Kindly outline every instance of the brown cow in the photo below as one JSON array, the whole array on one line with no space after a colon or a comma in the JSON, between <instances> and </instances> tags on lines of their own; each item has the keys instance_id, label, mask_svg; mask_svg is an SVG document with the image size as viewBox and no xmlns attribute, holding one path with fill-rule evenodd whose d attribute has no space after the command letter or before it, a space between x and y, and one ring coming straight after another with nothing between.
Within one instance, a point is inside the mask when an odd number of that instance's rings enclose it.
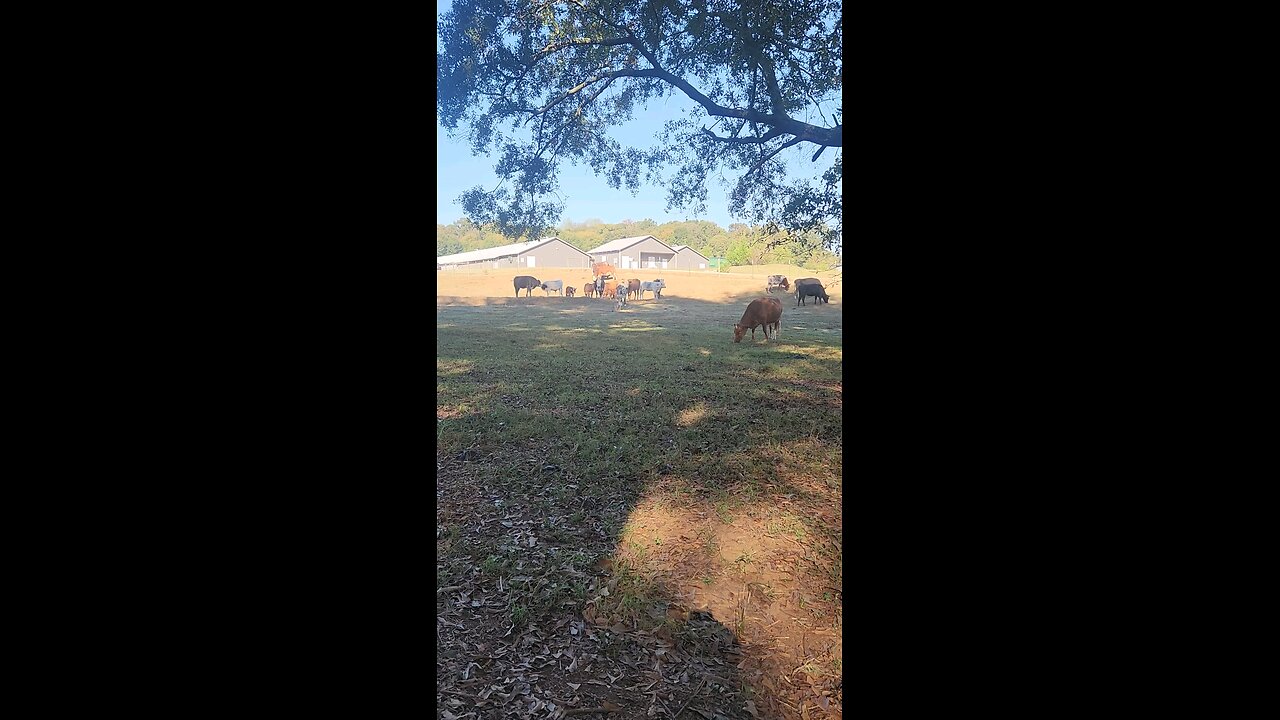
<instances>
[{"instance_id":1,"label":"brown cow","mask_svg":"<svg viewBox=\"0 0 1280 720\"><path fill-rule=\"evenodd\" d=\"M594 295L595 287L595 283L589 283L583 286L583 293L584 297L591 297Z\"/></svg>"},{"instance_id":2,"label":"brown cow","mask_svg":"<svg viewBox=\"0 0 1280 720\"><path fill-rule=\"evenodd\" d=\"M754 331L757 326L763 326L766 342L768 341L770 328L774 328L774 340L779 339L782 311L782 305L780 301L774 298L758 298L749 304L740 321L734 327L734 343L739 343L749 328L752 333L752 337L754 342Z\"/></svg>"},{"instance_id":3,"label":"brown cow","mask_svg":"<svg viewBox=\"0 0 1280 720\"><path fill-rule=\"evenodd\" d=\"M576 291L575 287L570 286L565 287L565 292L567 297L574 297Z\"/></svg>"},{"instance_id":4,"label":"brown cow","mask_svg":"<svg viewBox=\"0 0 1280 720\"><path fill-rule=\"evenodd\" d=\"M638 279L628 279L627 282L628 293L631 298L638 298L641 288L641 281Z\"/></svg>"},{"instance_id":5,"label":"brown cow","mask_svg":"<svg viewBox=\"0 0 1280 720\"><path fill-rule=\"evenodd\" d=\"M603 286L603 290L601 294L601 298L614 298L618 284L616 281L606 281Z\"/></svg>"}]
</instances>

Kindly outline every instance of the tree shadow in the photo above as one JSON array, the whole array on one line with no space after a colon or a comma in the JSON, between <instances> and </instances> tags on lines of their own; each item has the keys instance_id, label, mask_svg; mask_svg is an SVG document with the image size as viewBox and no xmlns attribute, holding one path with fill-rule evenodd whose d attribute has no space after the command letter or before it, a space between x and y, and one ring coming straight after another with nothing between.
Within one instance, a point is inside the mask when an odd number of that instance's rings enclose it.
<instances>
[{"instance_id":1,"label":"tree shadow","mask_svg":"<svg viewBox=\"0 0 1280 720\"><path fill-rule=\"evenodd\" d=\"M801 717L839 717L839 668L821 668L820 649L830 638L813 628L840 617L840 316L814 311L789 332L785 307L783 337L777 342L732 344L732 326L755 293L740 293L718 303L669 296L619 312L589 298L495 298L482 305L437 304L437 683L440 716L555 716L558 711L617 706L610 719L701 714L705 718ZM797 655L782 627L802 629L798 653L816 658L800 667L781 665ZM820 552L834 540L833 561ZM801 597L782 597L783 587Z\"/></svg>"}]
</instances>

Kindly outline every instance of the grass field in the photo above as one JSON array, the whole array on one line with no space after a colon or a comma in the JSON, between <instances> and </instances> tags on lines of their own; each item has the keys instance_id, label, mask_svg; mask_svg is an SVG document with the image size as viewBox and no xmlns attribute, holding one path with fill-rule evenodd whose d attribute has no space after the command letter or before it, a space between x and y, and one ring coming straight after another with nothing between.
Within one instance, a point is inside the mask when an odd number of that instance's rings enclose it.
<instances>
[{"instance_id":1,"label":"grass field","mask_svg":"<svg viewBox=\"0 0 1280 720\"><path fill-rule=\"evenodd\" d=\"M838 274L761 267L758 273L623 272L624 277L667 280L663 298L637 300L619 312L605 299L515 296L510 278L521 273L582 286L591 280L587 270L437 272L437 556L438 702L451 717L558 717L608 711L610 719L666 716L745 718L839 717L842 705L842 419L842 291ZM763 296L765 274L823 278L832 303L794 307L794 296L784 296L781 338L732 343L732 328L751 298Z\"/></svg>"}]
</instances>

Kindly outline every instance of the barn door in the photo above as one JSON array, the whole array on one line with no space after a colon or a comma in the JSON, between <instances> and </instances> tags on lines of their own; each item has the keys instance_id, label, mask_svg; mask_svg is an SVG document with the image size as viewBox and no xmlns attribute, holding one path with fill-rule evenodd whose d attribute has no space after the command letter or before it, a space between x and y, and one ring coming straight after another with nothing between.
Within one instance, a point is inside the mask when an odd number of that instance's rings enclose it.
<instances>
[{"instance_id":1,"label":"barn door","mask_svg":"<svg viewBox=\"0 0 1280 720\"><path fill-rule=\"evenodd\" d=\"M535 256L527 256L527 267L531 268L535 267Z\"/></svg>"}]
</instances>

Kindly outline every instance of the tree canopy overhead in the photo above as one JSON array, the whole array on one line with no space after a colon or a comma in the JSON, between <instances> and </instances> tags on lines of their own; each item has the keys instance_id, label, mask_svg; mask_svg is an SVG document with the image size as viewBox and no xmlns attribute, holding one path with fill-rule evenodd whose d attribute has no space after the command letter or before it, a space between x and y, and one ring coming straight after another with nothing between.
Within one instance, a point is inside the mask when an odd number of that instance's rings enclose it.
<instances>
[{"instance_id":1,"label":"tree canopy overhead","mask_svg":"<svg viewBox=\"0 0 1280 720\"><path fill-rule=\"evenodd\" d=\"M509 237L538 237L561 217L557 173L560 162L586 163L613 187L637 191L644 181L666 186L668 207L704 213L709 178L721 177L729 190L729 209L734 215L791 238L807 237L831 247L841 233L842 123L842 9L839 0L740 3L736 0L454 0L451 10L440 17L436 108L441 125L451 132L464 131L475 154L496 153L497 188L472 187L459 198L466 214L479 223L492 223ZM674 93L695 102L688 113L658 130L656 147L645 150L622 145L606 131L634 118L649 102ZM788 178L783 152L793 148L812 163L831 148L833 163L819 178Z\"/></svg>"}]
</instances>

